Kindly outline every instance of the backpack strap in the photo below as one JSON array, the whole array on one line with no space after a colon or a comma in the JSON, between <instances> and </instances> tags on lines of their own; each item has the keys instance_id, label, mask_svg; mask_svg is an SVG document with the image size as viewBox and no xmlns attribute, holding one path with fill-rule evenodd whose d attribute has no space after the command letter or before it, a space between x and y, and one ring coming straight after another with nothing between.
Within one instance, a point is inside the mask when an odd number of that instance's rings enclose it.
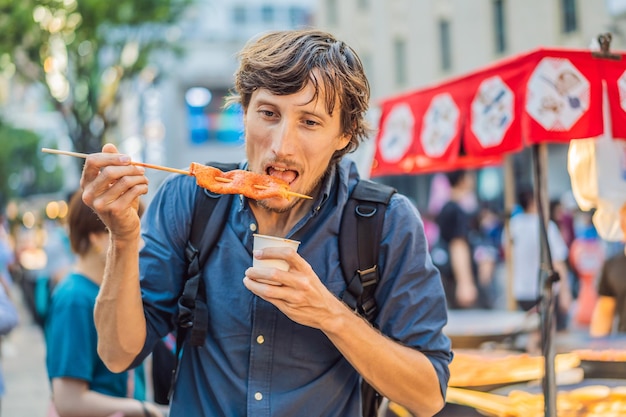
<instances>
[{"instance_id":1,"label":"backpack strap","mask_svg":"<svg viewBox=\"0 0 626 417\"><path fill-rule=\"evenodd\" d=\"M360 180L355 187L347 203L342 216L339 240L339 251L342 270L347 283L347 287L342 299L348 306L365 318L373 325L377 314L377 307L374 295L379 278L378 256L386 207L396 191L394 188L367 180ZM361 381L362 413L363 417L376 417L383 398L366 380ZM355 236L357 248L355 254L354 245Z\"/></svg>"},{"instance_id":2,"label":"backpack strap","mask_svg":"<svg viewBox=\"0 0 626 417\"><path fill-rule=\"evenodd\" d=\"M355 187L344 209L339 238L339 251L342 270L347 283L347 287L342 299L347 305L372 323L378 313L374 294L379 277L378 264L378 255L386 206L396 190L392 187L367 180L360 180ZM354 241L355 237L357 246L355 255Z\"/></svg>"},{"instance_id":3,"label":"backpack strap","mask_svg":"<svg viewBox=\"0 0 626 417\"><path fill-rule=\"evenodd\" d=\"M175 363L173 371L169 397L171 397L176 380L181 350L186 337L190 332L190 342L192 346L202 346L206 338L208 326L208 310L202 274L202 269L224 226L232 200L232 195L225 195L215 194L197 185L195 202L190 229L190 233L185 252L188 267L182 293L178 301L178 314L176 324L176 342ZM238 164L231 164L209 163L208 165L227 171L238 168ZM209 228L209 221L213 217L211 224Z\"/></svg>"}]
</instances>

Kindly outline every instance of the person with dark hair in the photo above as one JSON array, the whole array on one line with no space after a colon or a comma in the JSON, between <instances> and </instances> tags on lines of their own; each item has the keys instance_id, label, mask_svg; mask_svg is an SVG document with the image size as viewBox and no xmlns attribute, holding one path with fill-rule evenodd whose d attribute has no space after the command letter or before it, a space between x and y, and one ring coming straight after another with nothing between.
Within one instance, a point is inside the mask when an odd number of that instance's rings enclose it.
<instances>
[{"instance_id":1,"label":"person with dark hair","mask_svg":"<svg viewBox=\"0 0 626 417\"><path fill-rule=\"evenodd\" d=\"M603 337L608 336L614 333L626 333L626 279L623 278L626 274L626 251L612 256L605 261L603 266L598 284L598 297L592 312L590 327L589 331L592 337ZM620 226L625 242L626 240L626 203L620 208Z\"/></svg>"},{"instance_id":2,"label":"person with dark hair","mask_svg":"<svg viewBox=\"0 0 626 417\"><path fill-rule=\"evenodd\" d=\"M109 235L106 227L94 212L81 200L81 192L77 192L70 201L68 218L69 234L71 247L77 258L70 273L55 288L45 326L47 353L46 364L52 392L52 403L49 415L94 417L109 416L161 417L162 413L156 406L145 401L145 385L142 366L130 372L114 373L107 368L98 355L97 348L98 339L93 314L97 294L104 275L105 257L109 244ZM141 215L141 210L136 214Z\"/></svg>"},{"instance_id":3,"label":"person with dark hair","mask_svg":"<svg viewBox=\"0 0 626 417\"><path fill-rule=\"evenodd\" d=\"M477 266L470 240L470 236L472 225L472 217L470 213L475 208L467 202L473 203L475 198L475 176L473 172L462 170L447 173L447 177L450 184L450 199L442 208L436 219L440 232L439 245L447 251L449 259L449 266L442 269L441 275L449 308L453 309L470 308L489 308L488 296L478 282Z\"/></svg>"},{"instance_id":4,"label":"person with dark hair","mask_svg":"<svg viewBox=\"0 0 626 417\"><path fill-rule=\"evenodd\" d=\"M541 297L540 276L540 242L538 210L532 186L521 185L516 196L523 212L514 215L510 220L509 226L511 243L511 255L513 266L513 294L519 308L525 311L529 311L537 306ZM559 275L559 283L555 288L557 311L557 330L563 330L567 328L567 322L571 298L571 294L567 274L567 265L568 249L555 223L550 220L547 225L548 242L551 254L554 269Z\"/></svg>"},{"instance_id":5,"label":"person with dark hair","mask_svg":"<svg viewBox=\"0 0 626 417\"><path fill-rule=\"evenodd\" d=\"M339 230L343 210L358 179L356 164L343 156L356 148L369 132L364 116L369 104L369 87L361 61L350 47L328 33L316 30L273 31L250 41L241 52L233 96L228 101L242 104L247 159L239 168L286 181L291 191L313 197L309 199L270 198L255 200L242 196L229 200L225 226L201 271L208 312L208 333L201 347L185 341L169 415L282 417L304 415L309 417L362 416L361 382L363 378L387 398L407 408L413 415L433 415L443 407L451 358L450 341L442 331L447 319L444 294L438 273L428 254L423 224L416 208L405 195L393 193L384 214L375 298L378 312L373 326L340 300L347 287L342 272L339 250ZM95 310L101 356L110 368L119 372L144 359L156 341L171 331L187 270L185 253L198 186L193 177L175 174L161 185L141 222L135 212L138 197L149 191L144 171L107 143L102 153L92 154L86 160L81 181L84 201L97 212L109 229L111 238L106 273ZM251 249L255 232L300 241L297 252L290 248ZM289 270L251 266L254 259L277 259L286 262ZM145 243L138 258L140 235Z\"/></svg>"}]
</instances>

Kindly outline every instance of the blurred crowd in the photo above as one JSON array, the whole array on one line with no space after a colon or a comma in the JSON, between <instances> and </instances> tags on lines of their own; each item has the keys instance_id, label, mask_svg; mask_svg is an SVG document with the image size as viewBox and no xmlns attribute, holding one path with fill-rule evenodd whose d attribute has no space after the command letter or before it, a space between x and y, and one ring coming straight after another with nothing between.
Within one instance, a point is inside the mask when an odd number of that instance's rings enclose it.
<instances>
[{"instance_id":1,"label":"blurred crowd","mask_svg":"<svg viewBox=\"0 0 626 417\"><path fill-rule=\"evenodd\" d=\"M626 273L625 266L615 260L624 258L624 243L604 241L598 234L592 221L593 212L580 211L569 194L550 199L546 232L553 268L540 273L546 266L540 257L541 236L539 226L539 209L535 200L535 191L530 183L517 186L515 206L508 213L501 205L481 202L476 194L476 174L471 171L455 171L433 177L431 197L428 208L422 211L433 261L440 268L449 309L507 309L512 305L518 310L537 311L542 294L542 284L546 276L558 280L554 287L556 304L556 326L558 331L577 330L587 331L592 324L592 318L599 319L602 301L613 297L613 303L604 308L608 323L594 335L599 336L622 330L620 317L623 313L626 295L622 289L607 288L608 284L601 284L601 278L608 274L607 267L609 260L613 270Z\"/></svg>"},{"instance_id":2,"label":"blurred crowd","mask_svg":"<svg viewBox=\"0 0 626 417\"><path fill-rule=\"evenodd\" d=\"M40 328L46 344L46 361L40 365L46 368L52 393L46 417L56 417L60 415L161 417L166 415L173 351L164 344L160 347L158 361L150 359L131 371L119 373L110 372L99 358L96 347L97 336L93 319L93 308L103 274L109 237L106 229L95 213L82 202L79 192L66 196L67 215L48 217L27 227L22 223L10 222L4 215L0 220L0 336L6 336L18 325L16 303L22 303L29 315L26 320ZM12 308L9 312L5 307L4 298L5 292ZM0 372L0 395L4 394L4 387Z\"/></svg>"}]
</instances>

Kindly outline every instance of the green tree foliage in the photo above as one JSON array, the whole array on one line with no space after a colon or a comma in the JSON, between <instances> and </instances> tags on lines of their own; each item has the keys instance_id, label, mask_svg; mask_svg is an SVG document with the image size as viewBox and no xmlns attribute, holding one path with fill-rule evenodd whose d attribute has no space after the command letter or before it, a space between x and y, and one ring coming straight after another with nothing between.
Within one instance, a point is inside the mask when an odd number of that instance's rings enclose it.
<instances>
[{"instance_id":1,"label":"green tree foliage","mask_svg":"<svg viewBox=\"0 0 626 417\"><path fill-rule=\"evenodd\" d=\"M0 180L0 211L10 199L41 193L51 193L59 190L63 183L63 174L61 169L57 164L45 165L45 159L40 158L39 145L39 138L34 132L13 128L0 122Z\"/></svg>"},{"instance_id":2,"label":"green tree foliage","mask_svg":"<svg viewBox=\"0 0 626 417\"><path fill-rule=\"evenodd\" d=\"M0 71L10 72L25 82L45 85L51 107L60 112L67 124L75 150L82 152L99 151L104 140L117 141L112 132L117 120L120 88L139 76L150 82L158 71L148 64L153 52L178 51L175 45L176 29L173 25L180 17L192 0L0 0Z\"/></svg>"}]
</instances>

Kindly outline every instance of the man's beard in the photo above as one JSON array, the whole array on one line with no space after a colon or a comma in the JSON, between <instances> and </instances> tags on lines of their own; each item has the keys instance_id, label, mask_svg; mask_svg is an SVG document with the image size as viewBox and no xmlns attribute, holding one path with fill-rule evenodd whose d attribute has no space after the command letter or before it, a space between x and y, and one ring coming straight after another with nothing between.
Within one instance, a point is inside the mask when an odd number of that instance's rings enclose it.
<instances>
[{"instance_id":1,"label":"man's beard","mask_svg":"<svg viewBox=\"0 0 626 417\"><path fill-rule=\"evenodd\" d=\"M256 201L256 205L261 208L275 213L284 213L289 211L293 208L300 202L300 198L295 198L288 206L279 208L267 206L266 200L260 200ZM320 185L329 173L332 167L332 164L329 164L325 172L319 177L316 180L309 189L305 190L301 194L312 196L314 191L319 189Z\"/></svg>"}]
</instances>

